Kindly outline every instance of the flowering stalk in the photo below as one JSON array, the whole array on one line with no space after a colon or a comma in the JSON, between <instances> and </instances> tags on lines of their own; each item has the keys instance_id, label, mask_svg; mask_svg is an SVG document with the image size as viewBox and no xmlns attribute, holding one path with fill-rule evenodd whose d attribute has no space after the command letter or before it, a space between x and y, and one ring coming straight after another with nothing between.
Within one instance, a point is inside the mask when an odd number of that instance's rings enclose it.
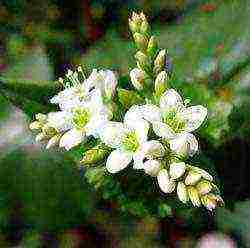
<instances>
[{"instance_id":1,"label":"flowering stalk","mask_svg":"<svg viewBox=\"0 0 250 248\"><path fill-rule=\"evenodd\" d=\"M222 205L223 201L216 186L213 182L213 177L204 170L190 165L185 161L198 152L199 144L193 132L201 126L207 115L207 109L201 105L189 106L190 101L184 100L175 89L169 87L170 72L166 50L159 50L155 37L151 36L148 22L144 14L133 13L128 23L138 50L135 55L137 67L130 71L131 82L138 92L118 88L116 74L109 70L93 70L89 76L84 73L82 67L78 67L76 71L68 70L65 77L58 80L65 88L51 99L51 103L58 105L58 111L45 114L37 114L35 121L30 124L31 129L38 130L37 141L47 141L47 148L57 145L68 150L81 144L85 147L81 163L86 168L88 181L94 184L96 188L107 185L106 180L108 173L114 174L126 169L132 165L132 170L141 170L158 182L160 190L166 194L176 193L179 200L184 204L191 202L194 207L204 206L211 211L218 205ZM95 146L88 144L89 140L95 140ZM119 108L122 101L124 109ZM118 97L114 97L118 91Z\"/></svg>"}]
</instances>

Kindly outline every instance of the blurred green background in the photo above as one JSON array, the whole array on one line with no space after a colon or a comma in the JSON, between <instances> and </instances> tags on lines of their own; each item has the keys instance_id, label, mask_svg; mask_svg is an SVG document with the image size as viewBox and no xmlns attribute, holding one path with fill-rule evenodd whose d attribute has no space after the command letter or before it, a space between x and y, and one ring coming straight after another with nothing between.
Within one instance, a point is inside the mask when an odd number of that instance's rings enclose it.
<instances>
[{"instance_id":1,"label":"blurred green background","mask_svg":"<svg viewBox=\"0 0 250 248\"><path fill-rule=\"evenodd\" d=\"M233 247L250 247L250 182L249 178L250 120L250 7L249 0L180 0L155 1L143 0L76 0L72 1L54 0L2 0L0 4L0 247L66 247ZM212 214L203 209L190 209L172 208L165 204L160 205L158 215L151 214L143 204L136 206L128 202L126 206L120 207L110 194L96 190L84 179L84 169L78 166L75 154L57 150L45 151L44 146L35 143L34 136L28 129L28 124L36 112L45 112L54 108L48 104L48 100L57 90L54 81L65 73L66 69L81 64L89 71L93 68L107 68L115 70L126 78L128 71L136 65L133 56L135 48L129 37L127 21L133 10L143 10L150 19L153 31L158 37L161 47L168 49L174 68L175 87L195 102L207 106L209 111L208 121L199 132L202 153L196 159L204 162L204 167L217 174L216 179L220 186L226 206Z\"/></svg>"}]
</instances>

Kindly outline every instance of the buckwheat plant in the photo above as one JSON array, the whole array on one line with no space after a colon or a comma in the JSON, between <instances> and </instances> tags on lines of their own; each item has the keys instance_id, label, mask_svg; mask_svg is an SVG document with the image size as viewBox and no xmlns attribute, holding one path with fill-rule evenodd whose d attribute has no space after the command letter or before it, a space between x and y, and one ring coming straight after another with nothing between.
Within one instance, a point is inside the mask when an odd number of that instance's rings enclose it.
<instances>
[{"instance_id":1,"label":"buckwheat plant","mask_svg":"<svg viewBox=\"0 0 250 248\"><path fill-rule=\"evenodd\" d=\"M179 200L184 204L191 204L195 207L204 206L209 210L215 209L217 205L222 205L223 201L219 194L219 190L213 182L213 177L205 170L189 164L188 158L198 152L199 144L193 132L199 128L206 118L208 110L202 105L190 106L190 101L182 98L176 90L170 87L171 79L171 66L166 49L159 49L156 38L150 34L150 28L147 19L143 13L133 13L129 21L129 25L137 50L135 54L136 67L129 72L131 84L130 90L121 88L118 82L117 75L110 70L93 70L90 75L86 75L80 65L75 71L68 70L65 78L60 78L59 81L65 89L51 99L51 103L58 105L59 111L43 114L37 114L35 121L30 124L30 128L38 130L36 141L47 141L46 149L58 145L68 150L79 145L83 146L81 163L86 169L86 173L90 182L94 183L96 187L105 186L105 178L112 174L115 180L120 180L120 171L141 171L145 177L151 176L157 183L161 192L167 197L175 192ZM141 188L137 188L138 194Z\"/></svg>"}]
</instances>

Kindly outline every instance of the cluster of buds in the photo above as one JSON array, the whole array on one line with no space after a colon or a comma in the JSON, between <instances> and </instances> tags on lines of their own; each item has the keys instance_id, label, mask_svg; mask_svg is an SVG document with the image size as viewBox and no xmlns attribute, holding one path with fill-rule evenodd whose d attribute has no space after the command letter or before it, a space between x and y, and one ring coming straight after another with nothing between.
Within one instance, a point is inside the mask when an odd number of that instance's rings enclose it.
<instances>
[{"instance_id":1,"label":"cluster of buds","mask_svg":"<svg viewBox=\"0 0 250 248\"><path fill-rule=\"evenodd\" d=\"M36 136L36 142L45 141L47 142L46 148L48 149L58 144L61 137L61 135L55 128L50 126L47 121L47 115L46 115L39 113L35 115L36 120L30 124L30 129L39 131L39 132Z\"/></svg>"},{"instance_id":2,"label":"cluster of buds","mask_svg":"<svg viewBox=\"0 0 250 248\"><path fill-rule=\"evenodd\" d=\"M155 37L150 35L149 29L149 25L147 19L143 13L138 14L133 12L131 20L129 18L129 25L130 29L133 34L133 37L138 50L135 55L137 63L137 68L134 68L130 73L131 80L134 87L138 90L152 90L152 82L154 82L154 91L156 96L160 96L166 89L168 80L169 80L168 71L166 67L167 60L166 51L165 49L161 50L158 49L158 45Z\"/></svg>"},{"instance_id":3,"label":"cluster of buds","mask_svg":"<svg viewBox=\"0 0 250 248\"><path fill-rule=\"evenodd\" d=\"M177 162L170 164L169 169L164 169L160 170L157 176L158 182L161 189L165 193L172 193L176 188L178 198L181 202L186 203L190 200L193 206L198 207L204 205L208 210L212 211L218 205L223 205L223 200L219 195L219 191L217 187L213 182L213 177L209 173L204 170L197 167L188 165L183 162Z\"/></svg>"}]
</instances>

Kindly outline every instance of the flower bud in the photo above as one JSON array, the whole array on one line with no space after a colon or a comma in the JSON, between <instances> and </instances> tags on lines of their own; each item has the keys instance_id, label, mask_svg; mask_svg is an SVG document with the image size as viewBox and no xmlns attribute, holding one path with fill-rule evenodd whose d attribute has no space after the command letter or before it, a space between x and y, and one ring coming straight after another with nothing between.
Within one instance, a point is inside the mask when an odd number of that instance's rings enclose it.
<instances>
[{"instance_id":1,"label":"flower bud","mask_svg":"<svg viewBox=\"0 0 250 248\"><path fill-rule=\"evenodd\" d=\"M139 51L135 54L135 57L139 64L141 69L143 70L147 70L148 66L149 68L149 63L148 58L143 52Z\"/></svg>"},{"instance_id":2,"label":"flower bud","mask_svg":"<svg viewBox=\"0 0 250 248\"><path fill-rule=\"evenodd\" d=\"M162 171L161 169L157 176L158 183L161 190L165 193L172 193L174 191L176 183L173 180L169 178L168 171L166 169L162 169Z\"/></svg>"},{"instance_id":3,"label":"flower bud","mask_svg":"<svg viewBox=\"0 0 250 248\"><path fill-rule=\"evenodd\" d=\"M58 134L56 135L49 139L49 140L46 146L46 149L48 149L58 144L60 140L61 136L61 134Z\"/></svg>"},{"instance_id":4,"label":"flower bud","mask_svg":"<svg viewBox=\"0 0 250 248\"><path fill-rule=\"evenodd\" d=\"M154 62L154 70L156 74L160 69L160 71L164 68L165 64L166 50L164 49L160 51L157 56Z\"/></svg>"},{"instance_id":5,"label":"flower bud","mask_svg":"<svg viewBox=\"0 0 250 248\"><path fill-rule=\"evenodd\" d=\"M133 85L137 90L141 90L143 88L144 80L145 76L143 71L141 69L135 68L134 69L130 71L130 75L131 81Z\"/></svg>"},{"instance_id":6,"label":"flower bud","mask_svg":"<svg viewBox=\"0 0 250 248\"><path fill-rule=\"evenodd\" d=\"M199 197L197 189L194 187L187 187L188 195L193 205L199 207L201 203Z\"/></svg>"},{"instance_id":7,"label":"flower bud","mask_svg":"<svg viewBox=\"0 0 250 248\"><path fill-rule=\"evenodd\" d=\"M141 23L140 28L140 32L144 34L148 34L147 33L149 30L149 25L147 21L148 20L143 20Z\"/></svg>"},{"instance_id":8,"label":"flower bud","mask_svg":"<svg viewBox=\"0 0 250 248\"><path fill-rule=\"evenodd\" d=\"M138 13L133 12L132 15L131 19L129 19L129 26L131 31L134 32L138 32L140 31L141 19L140 15L136 14Z\"/></svg>"},{"instance_id":9,"label":"flower bud","mask_svg":"<svg viewBox=\"0 0 250 248\"><path fill-rule=\"evenodd\" d=\"M139 49L144 51L145 49L146 51L148 40L147 42L147 38L143 35L137 32L136 31L133 36L136 44L138 48Z\"/></svg>"},{"instance_id":10,"label":"flower bud","mask_svg":"<svg viewBox=\"0 0 250 248\"><path fill-rule=\"evenodd\" d=\"M185 179L185 184L188 185L193 185L197 183L201 178L201 174L197 172L190 170L187 175Z\"/></svg>"},{"instance_id":11,"label":"flower bud","mask_svg":"<svg viewBox=\"0 0 250 248\"><path fill-rule=\"evenodd\" d=\"M43 125L41 125L43 124L38 121L33 121L35 122L30 123L29 127L32 131L33 130L41 129Z\"/></svg>"},{"instance_id":12,"label":"flower bud","mask_svg":"<svg viewBox=\"0 0 250 248\"><path fill-rule=\"evenodd\" d=\"M168 76L166 72L165 71L161 71L157 76L155 82L155 91L157 96L161 96L165 91L167 88L167 84Z\"/></svg>"},{"instance_id":13,"label":"flower bud","mask_svg":"<svg viewBox=\"0 0 250 248\"><path fill-rule=\"evenodd\" d=\"M180 201L184 203L187 203L188 199L189 201L188 195L187 188L183 182L178 182L177 189L177 194Z\"/></svg>"},{"instance_id":14,"label":"flower bud","mask_svg":"<svg viewBox=\"0 0 250 248\"><path fill-rule=\"evenodd\" d=\"M160 162L157 160L149 160L145 162L144 165L144 169L145 173L154 177L158 175L160 168Z\"/></svg>"},{"instance_id":15,"label":"flower bud","mask_svg":"<svg viewBox=\"0 0 250 248\"><path fill-rule=\"evenodd\" d=\"M208 195L204 195L201 199L202 204L209 210L211 211L215 209L217 205L222 206L224 205L224 203L223 199L219 196L211 194L206 194Z\"/></svg>"},{"instance_id":16,"label":"flower bud","mask_svg":"<svg viewBox=\"0 0 250 248\"><path fill-rule=\"evenodd\" d=\"M200 175L201 173L201 176L205 179L209 181L213 181L213 178L209 173L202 169L197 167L191 166L192 170L198 172Z\"/></svg>"},{"instance_id":17,"label":"flower bud","mask_svg":"<svg viewBox=\"0 0 250 248\"><path fill-rule=\"evenodd\" d=\"M156 40L154 36L151 36L149 40L147 49L147 53L152 57L156 54L158 47Z\"/></svg>"},{"instance_id":18,"label":"flower bud","mask_svg":"<svg viewBox=\"0 0 250 248\"><path fill-rule=\"evenodd\" d=\"M81 161L79 162L86 166L89 165L95 164L100 161L104 159L108 152L108 150L107 149L103 149L101 146L97 146L97 147L91 149L87 151L83 154L83 157Z\"/></svg>"},{"instance_id":19,"label":"flower bud","mask_svg":"<svg viewBox=\"0 0 250 248\"><path fill-rule=\"evenodd\" d=\"M196 186L196 188L198 191L200 195L205 195L209 193L213 188L212 184L209 182L205 180L201 180Z\"/></svg>"},{"instance_id":20,"label":"flower bud","mask_svg":"<svg viewBox=\"0 0 250 248\"><path fill-rule=\"evenodd\" d=\"M170 177L173 179L177 179L181 177L185 172L186 166L184 162L176 162L178 163L174 163L170 164L169 173Z\"/></svg>"}]
</instances>

